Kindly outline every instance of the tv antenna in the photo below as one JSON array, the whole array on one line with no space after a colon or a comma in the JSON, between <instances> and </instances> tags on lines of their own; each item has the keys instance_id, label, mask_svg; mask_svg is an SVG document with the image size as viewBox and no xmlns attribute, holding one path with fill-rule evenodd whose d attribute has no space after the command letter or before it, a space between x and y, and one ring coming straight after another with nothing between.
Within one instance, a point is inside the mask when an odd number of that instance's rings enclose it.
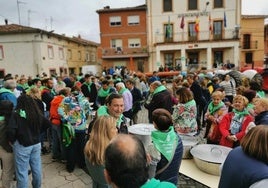
<instances>
[{"instance_id":1,"label":"tv antenna","mask_svg":"<svg viewBox=\"0 0 268 188\"><path fill-rule=\"evenodd\" d=\"M20 12L20 4L25 4L27 3L17 0L17 5L18 15L19 25L21 25L21 21Z\"/></svg>"}]
</instances>

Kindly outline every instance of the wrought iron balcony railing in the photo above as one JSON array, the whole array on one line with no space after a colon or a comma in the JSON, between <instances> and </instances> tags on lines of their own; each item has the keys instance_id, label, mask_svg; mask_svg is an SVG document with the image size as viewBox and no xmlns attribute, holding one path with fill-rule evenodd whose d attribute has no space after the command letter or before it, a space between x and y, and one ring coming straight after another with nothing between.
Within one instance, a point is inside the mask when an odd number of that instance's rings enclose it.
<instances>
[{"instance_id":1,"label":"wrought iron balcony railing","mask_svg":"<svg viewBox=\"0 0 268 188\"><path fill-rule=\"evenodd\" d=\"M135 48L122 47L110 48L102 48L102 58L106 58L127 57L148 57L148 48L146 45L145 47Z\"/></svg>"},{"instance_id":2,"label":"wrought iron balcony railing","mask_svg":"<svg viewBox=\"0 0 268 188\"><path fill-rule=\"evenodd\" d=\"M258 41L246 41L248 42L243 41L242 43L241 41L241 49L245 50L258 49Z\"/></svg>"},{"instance_id":3,"label":"wrought iron balcony railing","mask_svg":"<svg viewBox=\"0 0 268 188\"><path fill-rule=\"evenodd\" d=\"M239 40L239 34L237 30L223 30L221 31L201 31L197 33L193 32L192 33L186 32L173 33L170 37L166 37L165 33L156 33L154 39L156 44L161 43L176 43L195 42L210 41L229 40Z\"/></svg>"}]
</instances>

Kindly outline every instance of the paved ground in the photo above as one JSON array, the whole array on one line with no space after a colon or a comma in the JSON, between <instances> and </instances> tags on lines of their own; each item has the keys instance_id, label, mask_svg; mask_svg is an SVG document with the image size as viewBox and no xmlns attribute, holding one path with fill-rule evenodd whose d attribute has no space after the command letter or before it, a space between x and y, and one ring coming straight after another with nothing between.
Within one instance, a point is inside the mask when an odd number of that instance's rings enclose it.
<instances>
[{"instance_id":1,"label":"paved ground","mask_svg":"<svg viewBox=\"0 0 268 188\"><path fill-rule=\"evenodd\" d=\"M42 155L42 163L43 173L42 188L82 188L86 187L88 188L92 188L92 182L91 178L84 170L77 168L76 167L73 173L68 173L65 168L65 164L63 164L59 162L52 162L51 158L51 154L47 154L49 155ZM205 186L195 181L190 178L180 174L179 179L179 183L178 187L183 188L205 188L208 186ZM143 109L139 115L139 123L148 123L147 110ZM0 186L1 188L1 183Z\"/></svg>"}]
</instances>

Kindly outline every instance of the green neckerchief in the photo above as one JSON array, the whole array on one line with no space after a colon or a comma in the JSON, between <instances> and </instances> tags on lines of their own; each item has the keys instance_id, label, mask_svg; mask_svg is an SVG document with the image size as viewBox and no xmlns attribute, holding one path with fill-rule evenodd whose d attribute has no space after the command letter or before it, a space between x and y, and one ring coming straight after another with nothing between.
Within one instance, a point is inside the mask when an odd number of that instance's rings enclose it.
<instances>
[{"instance_id":1,"label":"green neckerchief","mask_svg":"<svg viewBox=\"0 0 268 188\"><path fill-rule=\"evenodd\" d=\"M151 179L144 183L140 188L176 188L176 186L172 183L164 181L159 182L161 181L160 180L153 178L151 178Z\"/></svg>"},{"instance_id":2,"label":"green neckerchief","mask_svg":"<svg viewBox=\"0 0 268 188\"><path fill-rule=\"evenodd\" d=\"M108 107L104 105L102 106L100 106L97 111L97 116L106 116L104 115L109 116L110 116L108 112ZM117 126L118 128L123 121L123 114L121 114L119 118L117 120Z\"/></svg>"},{"instance_id":3,"label":"green neckerchief","mask_svg":"<svg viewBox=\"0 0 268 188\"><path fill-rule=\"evenodd\" d=\"M121 91L117 92L122 95L126 90L129 90L127 88L123 88L119 90Z\"/></svg>"},{"instance_id":4,"label":"green neckerchief","mask_svg":"<svg viewBox=\"0 0 268 188\"><path fill-rule=\"evenodd\" d=\"M107 97L109 95L110 91L110 87L106 90L105 90L101 87L98 92L98 96L101 97Z\"/></svg>"},{"instance_id":5,"label":"green neckerchief","mask_svg":"<svg viewBox=\"0 0 268 188\"><path fill-rule=\"evenodd\" d=\"M247 108L248 109L253 109L254 108L254 104L252 103L248 103Z\"/></svg>"},{"instance_id":6,"label":"green neckerchief","mask_svg":"<svg viewBox=\"0 0 268 188\"><path fill-rule=\"evenodd\" d=\"M92 82L87 83L87 82L82 83L85 84L88 88L89 94L91 92L91 88Z\"/></svg>"},{"instance_id":7,"label":"green neckerchief","mask_svg":"<svg viewBox=\"0 0 268 188\"><path fill-rule=\"evenodd\" d=\"M10 90L5 88L1 88L0 91L0 93L14 93Z\"/></svg>"},{"instance_id":8,"label":"green neckerchief","mask_svg":"<svg viewBox=\"0 0 268 188\"><path fill-rule=\"evenodd\" d=\"M265 96L265 92L260 90L261 91L257 91L257 96L261 97L259 98L264 98Z\"/></svg>"},{"instance_id":9,"label":"green neckerchief","mask_svg":"<svg viewBox=\"0 0 268 188\"><path fill-rule=\"evenodd\" d=\"M164 90L166 90L166 87L163 85L162 85L158 87L154 90L153 95L154 95Z\"/></svg>"},{"instance_id":10,"label":"green neckerchief","mask_svg":"<svg viewBox=\"0 0 268 188\"><path fill-rule=\"evenodd\" d=\"M121 78L118 78L114 79L114 82L122 82L122 79Z\"/></svg>"},{"instance_id":11,"label":"green neckerchief","mask_svg":"<svg viewBox=\"0 0 268 188\"><path fill-rule=\"evenodd\" d=\"M26 112L24 110L20 109L18 112L19 116L25 119L26 119Z\"/></svg>"},{"instance_id":12,"label":"green neckerchief","mask_svg":"<svg viewBox=\"0 0 268 188\"><path fill-rule=\"evenodd\" d=\"M5 119L5 117L4 116L0 116L0 121L4 121Z\"/></svg>"},{"instance_id":13,"label":"green neckerchief","mask_svg":"<svg viewBox=\"0 0 268 188\"><path fill-rule=\"evenodd\" d=\"M216 106L212 103L214 102L210 102L209 107L208 105L208 110L211 115L212 115L218 110L224 106L224 104L222 101Z\"/></svg>"},{"instance_id":14,"label":"green neckerchief","mask_svg":"<svg viewBox=\"0 0 268 188\"><path fill-rule=\"evenodd\" d=\"M154 145L159 152L164 155L166 159L170 162L172 160L174 153L175 150L178 144L178 137L175 132L173 126L170 126L168 130L168 132L163 132L158 130L154 131L152 131L151 135Z\"/></svg>"},{"instance_id":15,"label":"green neckerchief","mask_svg":"<svg viewBox=\"0 0 268 188\"><path fill-rule=\"evenodd\" d=\"M239 111L235 109L231 110L236 114L234 115L239 117L237 118L245 117L243 116L249 115L249 113L247 109L245 107L243 111Z\"/></svg>"},{"instance_id":16,"label":"green neckerchief","mask_svg":"<svg viewBox=\"0 0 268 188\"><path fill-rule=\"evenodd\" d=\"M191 107L195 105L196 103L194 99L191 100L184 104L185 108L187 108L188 110L189 106Z\"/></svg>"}]
</instances>

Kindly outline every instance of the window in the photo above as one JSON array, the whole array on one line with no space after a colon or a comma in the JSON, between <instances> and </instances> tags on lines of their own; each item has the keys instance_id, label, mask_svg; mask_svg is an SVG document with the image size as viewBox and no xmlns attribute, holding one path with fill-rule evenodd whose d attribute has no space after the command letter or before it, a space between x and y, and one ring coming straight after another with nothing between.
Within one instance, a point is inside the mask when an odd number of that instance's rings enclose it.
<instances>
[{"instance_id":1,"label":"window","mask_svg":"<svg viewBox=\"0 0 268 188\"><path fill-rule=\"evenodd\" d=\"M112 39L111 42L111 48L118 48L118 47L122 48L122 40L120 39Z\"/></svg>"},{"instance_id":2,"label":"window","mask_svg":"<svg viewBox=\"0 0 268 188\"><path fill-rule=\"evenodd\" d=\"M78 60L81 60L82 59L81 52L82 51L78 51Z\"/></svg>"},{"instance_id":3,"label":"window","mask_svg":"<svg viewBox=\"0 0 268 188\"><path fill-rule=\"evenodd\" d=\"M223 64L223 51L214 51L214 62L213 67L216 68Z\"/></svg>"},{"instance_id":4,"label":"window","mask_svg":"<svg viewBox=\"0 0 268 188\"><path fill-rule=\"evenodd\" d=\"M4 53L3 46L0 45L0 60L4 59Z\"/></svg>"},{"instance_id":5,"label":"window","mask_svg":"<svg viewBox=\"0 0 268 188\"><path fill-rule=\"evenodd\" d=\"M140 17L138 15L136 16L128 16L128 25L139 25L140 21Z\"/></svg>"},{"instance_id":6,"label":"window","mask_svg":"<svg viewBox=\"0 0 268 188\"><path fill-rule=\"evenodd\" d=\"M0 69L0 78L5 78L3 77L7 74L5 74L5 70L4 69ZM3 85L3 80L1 83L0 81L0 86Z\"/></svg>"},{"instance_id":7,"label":"window","mask_svg":"<svg viewBox=\"0 0 268 188\"><path fill-rule=\"evenodd\" d=\"M250 44L251 36L250 34L244 34L243 37L243 49L250 49L251 48Z\"/></svg>"},{"instance_id":8,"label":"window","mask_svg":"<svg viewBox=\"0 0 268 188\"><path fill-rule=\"evenodd\" d=\"M189 41L196 41L197 39L197 34L195 30L195 22L191 22L190 24L189 22L188 29L188 35Z\"/></svg>"},{"instance_id":9,"label":"window","mask_svg":"<svg viewBox=\"0 0 268 188\"><path fill-rule=\"evenodd\" d=\"M69 70L69 74L75 74L75 69L77 68L70 67Z\"/></svg>"},{"instance_id":10,"label":"window","mask_svg":"<svg viewBox=\"0 0 268 188\"><path fill-rule=\"evenodd\" d=\"M223 8L223 0L214 0L214 8Z\"/></svg>"},{"instance_id":11,"label":"window","mask_svg":"<svg viewBox=\"0 0 268 188\"><path fill-rule=\"evenodd\" d=\"M173 11L172 10L172 0L163 0L163 12Z\"/></svg>"},{"instance_id":12,"label":"window","mask_svg":"<svg viewBox=\"0 0 268 188\"><path fill-rule=\"evenodd\" d=\"M197 65L199 61L199 56L198 52L188 52L187 56L188 54L188 64L191 65Z\"/></svg>"},{"instance_id":13,"label":"window","mask_svg":"<svg viewBox=\"0 0 268 188\"><path fill-rule=\"evenodd\" d=\"M245 61L247 64L251 64L253 61L253 56L252 52L247 52L249 53L245 53Z\"/></svg>"},{"instance_id":14,"label":"window","mask_svg":"<svg viewBox=\"0 0 268 188\"><path fill-rule=\"evenodd\" d=\"M48 58L53 59L54 57L54 55L53 46L49 45L48 46Z\"/></svg>"},{"instance_id":15,"label":"window","mask_svg":"<svg viewBox=\"0 0 268 188\"><path fill-rule=\"evenodd\" d=\"M188 0L188 10L197 10L197 0Z\"/></svg>"},{"instance_id":16,"label":"window","mask_svg":"<svg viewBox=\"0 0 268 188\"><path fill-rule=\"evenodd\" d=\"M90 56L88 50L86 53L86 61L89 62L90 60Z\"/></svg>"},{"instance_id":17,"label":"window","mask_svg":"<svg viewBox=\"0 0 268 188\"><path fill-rule=\"evenodd\" d=\"M165 66L170 70L174 69L173 68L173 66L174 54L172 53L166 53L165 55L164 53L164 58Z\"/></svg>"},{"instance_id":18,"label":"window","mask_svg":"<svg viewBox=\"0 0 268 188\"><path fill-rule=\"evenodd\" d=\"M67 59L68 57L68 59L72 59L72 53L71 49L68 49Z\"/></svg>"},{"instance_id":19,"label":"window","mask_svg":"<svg viewBox=\"0 0 268 188\"><path fill-rule=\"evenodd\" d=\"M137 48L141 47L141 43L139 38L135 38L131 39L128 39L128 44L129 48Z\"/></svg>"},{"instance_id":20,"label":"window","mask_svg":"<svg viewBox=\"0 0 268 188\"><path fill-rule=\"evenodd\" d=\"M96 61L96 56L94 52L91 52L91 61L94 62Z\"/></svg>"},{"instance_id":21,"label":"window","mask_svg":"<svg viewBox=\"0 0 268 188\"><path fill-rule=\"evenodd\" d=\"M110 26L121 26L121 17L119 16L113 16L115 17L110 17Z\"/></svg>"},{"instance_id":22,"label":"window","mask_svg":"<svg viewBox=\"0 0 268 188\"><path fill-rule=\"evenodd\" d=\"M59 59L64 59L64 52L62 47L59 47Z\"/></svg>"},{"instance_id":23,"label":"window","mask_svg":"<svg viewBox=\"0 0 268 188\"><path fill-rule=\"evenodd\" d=\"M164 25L165 37L165 41L168 42L173 40L173 25L171 24L166 24Z\"/></svg>"},{"instance_id":24,"label":"window","mask_svg":"<svg viewBox=\"0 0 268 188\"><path fill-rule=\"evenodd\" d=\"M213 24L213 39L218 40L218 39L222 39L222 34L223 22L221 21L214 21Z\"/></svg>"}]
</instances>

